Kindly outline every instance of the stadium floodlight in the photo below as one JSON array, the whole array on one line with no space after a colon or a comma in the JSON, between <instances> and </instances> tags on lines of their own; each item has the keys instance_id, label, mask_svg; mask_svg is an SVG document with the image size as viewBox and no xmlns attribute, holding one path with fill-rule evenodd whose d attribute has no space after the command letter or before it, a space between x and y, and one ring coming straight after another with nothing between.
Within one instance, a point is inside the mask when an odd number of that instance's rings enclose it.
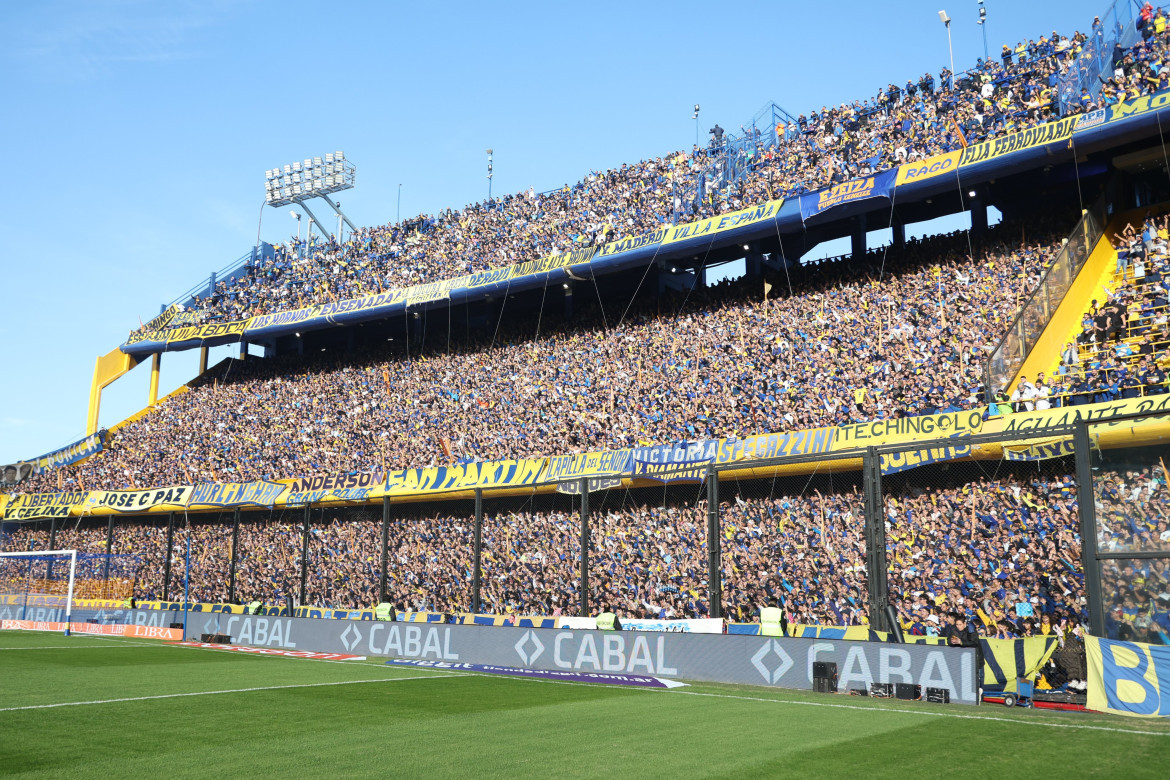
<instances>
[{"instance_id":1,"label":"stadium floodlight","mask_svg":"<svg viewBox=\"0 0 1170 780\"><path fill-rule=\"evenodd\" d=\"M266 179L273 185L266 191L266 205L277 207L298 203L302 198L325 196L354 187L356 170L354 164L344 161L344 153L337 151L318 157L306 158L266 172Z\"/></svg>"},{"instance_id":2,"label":"stadium floodlight","mask_svg":"<svg viewBox=\"0 0 1170 780\"><path fill-rule=\"evenodd\" d=\"M488 194L488 200L491 200L493 172L493 149L489 147L486 151L488 156L487 171L487 177L489 185Z\"/></svg>"},{"instance_id":3,"label":"stadium floodlight","mask_svg":"<svg viewBox=\"0 0 1170 780\"><path fill-rule=\"evenodd\" d=\"M945 10L937 11L940 19L945 26L947 31L948 47L950 58L950 67L952 86L953 88L954 70L954 62L950 23L951 23L951 18Z\"/></svg>"},{"instance_id":4,"label":"stadium floodlight","mask_svg":"<svg viewBox=\"0 0 1170 780\"><path fill-rule=\"evenodd\" d=\"M977 0L979 16L977 24L981 27L983 37L984 53L984 61L989 60L989 52L987 38L987 30L986 25L987 17L987 13L984 0Z\"/></svg>"}]
</instances>

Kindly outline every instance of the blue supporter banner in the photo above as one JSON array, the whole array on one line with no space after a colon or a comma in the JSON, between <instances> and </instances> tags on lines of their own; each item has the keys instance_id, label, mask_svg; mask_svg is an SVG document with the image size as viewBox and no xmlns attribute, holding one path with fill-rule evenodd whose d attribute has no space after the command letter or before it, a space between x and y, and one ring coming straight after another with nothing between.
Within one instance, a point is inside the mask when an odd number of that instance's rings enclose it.
<instances>
[{"instance_id":1,"label":"blue supporter banner","mask_svg":"<svg viewBox=\"0 0 1170 780\"><path fill-rule=\"evenodd\" d=\"M636 447L633 454L634 478L652 479L665 483L685 481L702 481L706 476L708 467L715 459L718 447L717 439L691 442L682 442L666 445Z\"/></svg>"},{"instance_id":2,"label":"blue supporter banner","mask_svg":"<svg viewBox=\"0 0 1170 780\"><path fill-rule=\"evenodd\" d=\"M823 214L834 208L848 204L880 199L889 200L892 194L897 174L897 169L891 169L863 178L845 182L811 194L799 196L801 219L805 221Z\"/></svg>"},{"instance_id":3,"label":"blue supporter banner","mask_svg":"<svg viewBox=\"0 0 1170 780\"><path fill-rule=\"evenodd\" d=\"M925 465L970 457L972 450L971 445L967 444L947 446L880 454L880 466L882 475L888 475Z\"/></svg>"},{"instance_id":4,"label":"blue supporter banner","mask_svg":"<svg viewBox=\"0 0 1170 780\"><path fill-rule=\"evenodd\" d=\"M1005 445L1003 449L1004 459L1010 461L1037 461L1071 455L1075 453L1075 446L1071 438L1060 440L1036 443L1021 447L1012 447Z\"/></svg>"},{"instance_id":5,"label":"blue supporter banner","mask_svg":"<svg viewBox=\"0 0 1170 780\"><path fill-rule=\"evenodd\" d=\"M67 446L33 459L34 473L39 474L49 469L67 465L72 465L103 450L103 434L95 433Z\"/></svg>"}]
</instances>

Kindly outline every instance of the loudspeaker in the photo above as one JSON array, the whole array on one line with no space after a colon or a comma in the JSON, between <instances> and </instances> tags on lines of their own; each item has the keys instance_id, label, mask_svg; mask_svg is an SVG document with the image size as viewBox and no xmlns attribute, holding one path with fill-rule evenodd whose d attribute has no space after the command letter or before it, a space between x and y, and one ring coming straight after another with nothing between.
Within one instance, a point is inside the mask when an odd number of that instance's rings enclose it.
<instances>
[{"instance_id":1,"label":"loudspeaker","mask_svg":"<svg viewBox=\"0 0 1170 780\"><path fill-rule=\"evenodd\" d=\"M950 704L949 689L928 687L926 690L926 700L929 702Z\"/></svg>"},{"instance_id":2,"label":"loudspeaker","mask_svg":"<svg viewBox=\"0 0 1170 780\"><path fill-rule=\"evenodd\" d=\"M869 691L869 695L873 697L886 698L891 698L893 695L893 686L889 683L871 683Z\"/></svg>"},{"instance_id":3,"label":"loudspeaker","mask_svg":"<svg viewBox=\"0 0 1170 780\"><path fill-rule=\"evenodd\" d=\"M921 686L914 684L896 683L895 694L896 698L906 700L917 700L921 698Z\"/></svg>"},{"instance_id":4,"label":"loudspeaker","mask_svg":"<svg viewBox=\"0 0 1170 780\"><path fill-rule=\"evenodd\" d=\"M838 688L838 677L837 664L833 662L813 662L813 690L820 692L837 692Z\"/></svg>"}]
</instances>

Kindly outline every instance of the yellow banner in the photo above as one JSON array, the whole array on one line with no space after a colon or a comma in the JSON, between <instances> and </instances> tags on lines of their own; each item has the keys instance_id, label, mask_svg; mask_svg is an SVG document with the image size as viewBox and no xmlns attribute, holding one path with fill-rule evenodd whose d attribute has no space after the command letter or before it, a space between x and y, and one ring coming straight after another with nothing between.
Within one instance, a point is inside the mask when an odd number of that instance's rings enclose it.
<instances>
[{"instance_id":1,"label":"yellow banner","mask_svg":"<svg viewBox=\"0 0 1170 780\"><path fill-rule=\"evenodd\" d=\"M720 233L751 224L775 218L784 202L783 198L768 201L758 206L733 212L710 218L669 228L662 243L669 244L701 237L711 237Z\"/></svg>"},{"instance_id":2,"label":"yellow banner","mask_svg":"<svg viewBox=\"0 0 1170 780\"><path fill-rule=\"evenodd\" d=\"M1071 116L991 140L969 146L962 150L960 167L981 163L1014 152L1070 139L1078 117Z\"/></svg>"},{"instance_id":3,"label":"yellow banner","mask_svg":"<svg viewBox=\"0 0 1170 780\"><path fill-rule=\"evenodd\" d=\"M249 325L250 319L220 323L210 323L199 326L188 326L171 329L165 332L165 339L168 343L199 339L200 340L221 336L242 334ZM162 340L161 336L156 340Z\"/></svg>"},{"instance_id":4,"label":"yellow banner","mask_svg":"<svg viewBox=\"0 0 1170 780\"><path fill-rule=\"evenodd\" d=\"M173 486L147 490L113 491L90 491L83 505L83 512L98 515L146 512L152 511L162 512L185 508L194 488L189 486Z\"/></svg>"},{"instance_id":5,"label":"yellow banner","mask_svg":"<svg viewBox=\"0 0 1170 780\"><path fill-rule=\"evenodd\" d=\"M1170 393L1158 396L1060 408L1040 411L1012 414L988 420L985 425L985 432L997 433L1034 432L1039 434L1084 420L1101 423L1090 428L1091 435L1098 436L1123 429L1132 435L1137 429L1150 427L1165 428L1167 423L1165 419L1154 418L1146 421L1131 421L1111 423L1112 419L1134 414L1170 412Z\"/></svg>"},{"instance_id":6,"label":"yellow banner","mask_svg":"<svg viewBox=\"0 0 1170 780\"><path fill-rule=\"evenodd\" d=\"M662 244L670 228L663 228L653 232L625 238L620 240L607 243L597 251L597 257L604 257L652 245Z\"/></svg>"},{"instance_id":7,"label":"yellow banner","mask_svg":"<svg viewBox=\"0 0 1170 780\"><path fill-rule=\"evenodd\" d=\"M544 471L545 459L503 461L472 463L461 465L399 470L390 473L387 482L387 495L409 495L433 492L445 492L480 488L521 486L539 483Z\"/></svg>"},{"instance_id":8,"label":"yellow banner","mask_svg":"<svg viewBox=\"0 0 1170 780\"><path fill-rule=\"evenodd\" d=\"M1134 717L1170 717L1170 646L1118 641L1089 636L1085 636L1088 667L1087 707L1092 710Z\"/></svg>"},{"instance_id":9,"label":"yellow banner","mask_svg":"<svg viewBox=\"0 0 1170 780\"><path fill-rule=\"evenodd\" d=\"M286 487L285 492L277 498L277 503L289 506L302 506L306 504L364 502L379 498L385 495L385 474L381 472L355 474L319 475L290 480L275 480Z\"/></svg>"},{"instance_id":10,"label":"yellow banner","mask_svg":"<svg viewBox=\"0 0 1170 780\"><path fill-rule=\"evenodd\" d=\"M72 513L80 515L88 495L86 491L35 494L20 494L10 497L4 508L4 519L12 520L59 517L68 517Z\"/></svg>"},{"instance_id":11,"label":"yellow banner","mask_svg":"<svg viewBox=\"0 0 1170 780\"><path fill-rule=\"evenodd\" d=\"M571 250L567 252L550 256L537 260L524 262L511 267L514 271L513 279L537 273L543 273L560 268L588 262L593 258L597 251L595 247L590 246Z\"/></svg>"},{"instance_id":12,"label":"yellow banner","mask_svg":"<svg viewBox=\"0 0 1170 780\"><path fill-rule=\"evenodd\" d=\"M1164 107L1170 103L1170 89L1151 95L1142 96L1130 102L1122 101L1108 108L1108 121L1110 121L1144 113Z\"/></svg>"},{"instance_id":13,"label":"yellow banner","mask_svg":"<svg viewBox=\"0 0 1170 780\"><path fill-rule=\"evenodd\" d=\"M321 304L313 308L315 315L327 317L338 314L360 311L392 305L399 303L403 300L403 290L392 290L385 292L368 295L356 298ZM253 328L261 326L254 320L250 327Z\"/></svg>"},{"instance_id":14,"label":"yellow banner","mask_svg":"<svg viewBox=\"0 0 1170 780\"><path fill-rule=\"evenodd\" d=\"M918 162L901 165L898 169L895 186L900 186L905 184L929 179L949 173L954 174L958 168L962 151L956 150L942 154L933 156Z\"/></svg>"},{"instance_id":15,"label":"yellow banner","mask_svg":"<svg viewBox=\"0 0 1170 780\"><path fill-rule=\"evenodd\" d=\"M983 425L982 412L977 410L935 415L884 420L838 427L831 448L833 452L919 440L958 436L967 436L979 433Z\"/></svg>"}]
</instances>

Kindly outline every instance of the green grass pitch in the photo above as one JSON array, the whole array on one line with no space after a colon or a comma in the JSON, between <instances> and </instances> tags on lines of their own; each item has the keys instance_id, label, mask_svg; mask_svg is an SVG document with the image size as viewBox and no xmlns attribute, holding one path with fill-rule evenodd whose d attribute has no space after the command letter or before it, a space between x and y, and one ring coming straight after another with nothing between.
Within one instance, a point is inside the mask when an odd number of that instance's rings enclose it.
<instances>
[{"instance_id":1,"label":"green grass pitch","mask_svg":"<svg viewBox=\"0 0 1170 780\"><path fill-rule=\"evenodd\" d=\"M957 773L964 777L1069 776L1166 777L1170 760L1170 723L1086 714L904 702L739 686L697 684L670 690L575 684L386 666L380 660L332 662L246 654L109 638L9 631L0 633L0 775L133 777L240 776L327 777L376 776L449 777L909 777Z\"/></svg>"}]
</instances>

